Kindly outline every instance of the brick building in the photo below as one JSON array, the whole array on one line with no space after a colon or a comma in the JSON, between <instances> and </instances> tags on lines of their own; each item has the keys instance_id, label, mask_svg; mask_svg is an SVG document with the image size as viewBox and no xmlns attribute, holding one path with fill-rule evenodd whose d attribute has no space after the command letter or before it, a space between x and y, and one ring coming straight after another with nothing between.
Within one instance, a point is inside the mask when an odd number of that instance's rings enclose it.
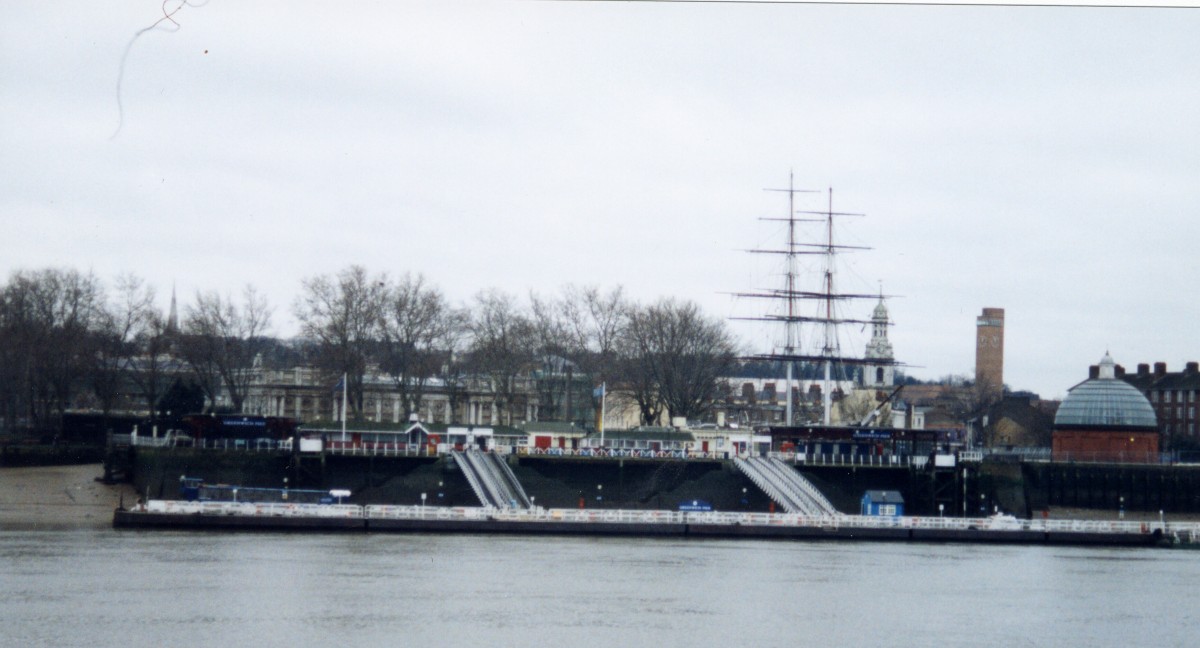
<instances>
[{"instance_id":1,"label":"brick building","mask_svg":"<svg viewBox=\"0 0 1200 648\"><path fill-rule=\"evenodd\" d=\"M996 392L997 398L1003 391L1003 360L1005 311L1001 308L984 308L977 319L976 350L976 385L985 385Z\"/></svg>"},{"instance_id":2,"label":"brick building","mask_svg":"<svg viewBox=\"0 0 1200 648\"><path fill-rule=\"evenodd\" d=\"M1147 363L1138 364L1136 373L1126 373L1121 367L1117 367L1117 376L1138 389L1148 399L1156 414L1160 431L1173 450L1182 447L1192 448L1200 445L1198 433L1197 402L1200 398L1200 365L1196 362L1187 362L1183 371L1169 372L1165 362L1155 362L1152 369Z\"/></svg>"}]
</instances>

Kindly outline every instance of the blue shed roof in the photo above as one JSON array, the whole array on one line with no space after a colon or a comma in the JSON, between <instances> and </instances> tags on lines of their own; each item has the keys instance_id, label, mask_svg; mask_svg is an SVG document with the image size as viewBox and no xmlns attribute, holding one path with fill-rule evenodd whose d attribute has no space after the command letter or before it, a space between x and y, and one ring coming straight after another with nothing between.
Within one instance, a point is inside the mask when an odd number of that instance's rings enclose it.
<instances>
[{"instance_id":1,"label":"blue shed roof","mask_svg":"<svg viewBox=\"0 0 1200 648\"><path fill-rule=\"evenodd\" d=\"M902 495L899 491L892 490L867 490L864 496L865 499L874 503L901 504L905 502Z\"/></svg>"}]
</instances>

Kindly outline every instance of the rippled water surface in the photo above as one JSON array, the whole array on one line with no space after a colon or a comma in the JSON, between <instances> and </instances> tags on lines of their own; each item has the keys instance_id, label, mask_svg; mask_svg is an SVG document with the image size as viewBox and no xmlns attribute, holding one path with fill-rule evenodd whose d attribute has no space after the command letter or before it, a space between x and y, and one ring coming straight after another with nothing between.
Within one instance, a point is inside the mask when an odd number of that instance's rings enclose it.
<instances>
[{"instance_id":1,"label":"rippled water surface","mask_svg":"<svg viewBox=\"0 0 1200 648\"><path fill-rule=\"evenodd\" d=\"M193 533L100 530L83 532L0 532L0 646L23 646L606 646L999 646L1166 646L1194 644L1199 611L1200 552L1156 549L1098 549L898 544L462 536Z\"/></svg>"}]
</instances>

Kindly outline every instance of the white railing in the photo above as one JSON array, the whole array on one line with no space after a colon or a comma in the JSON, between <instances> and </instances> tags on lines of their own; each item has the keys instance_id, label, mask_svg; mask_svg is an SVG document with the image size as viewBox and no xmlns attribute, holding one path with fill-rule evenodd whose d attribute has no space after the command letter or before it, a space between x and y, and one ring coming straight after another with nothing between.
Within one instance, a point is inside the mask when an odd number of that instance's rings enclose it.
<instances>
[{"instance_id":1,"label":"white railing","mask_svg":"<svg viewBox=\"0 0 1200 648\"><path fill-rule=\"evenodd\" d=\"M328 453L349 456L375 456L388 457L411 456L433 456L437 453L430 450L428 446L423 444L368 442L357 444L332 440L327 442L325 448Z\"/></svg>"},{"instance_id":2,"label":"white railing","mask_svg":"<svg viewBox=\"0 0 1200 648\"><path fill-rule=\"evenodd\" d=\"M473 491L480 502L486 505L491 502L488 492L471 466L468 460L462 452L454 451L452 456L459 469L466 478Z\"/></svg>"},{"instance_id":3,"label":"white railing","mask_svg":"<svg viewBox=\"0 0 1200 648\"><path fill-rule=\"evenodd\" d=\"M736 454L732 452L699 451L678 449L666 450L660 450L629 448L624 449L610 448L580 448L580 449L521 447L517 449L517 454L529 456L545 456L578 457L672 459L730 459Z\"/></svg>"},{"instance_id":4,"label":"white railing","mask_svg":"<svg viewBox=\"0 0 1200 648\"><path fill-rule=\"evenodd\" d=\"M735 459L735 464L741 472L750 478L753 483L773 501L779 504L786 510L790 512L798 512L804 509L802 504L791 497L786 488L777 482L775 476L769 472L752 459L744 459L739 457Z\"/></svg>"},{"instance_id":5,"label":"white railing","mask_svg":"<svg viewBox=\"0 0 1200 648\"><path fill-rule=\"evenodd\" d=\"M686 524L878 529L1023 531L1061 533L1147 534L1159 531L1184 543L1200 543L1200 522L1135 521L1019 519L1009 516L973 518L905 516L891 517L834 514L812 515L793 513L727 512L684 512L663 510L510 508L480 507L451 507L412 505L367 505L257 503L152 500L134 509L151 513L256 516L476 521L488 520L588 523L657 524Z\"/></svg>"},{"instance_id":6,"label":"white railing","mask_svg":"<svg viewBox=\"0 0 1200 648\"><path fill-rule=\"evenodd\" d=\"M363 517L363 508L357 505L335 504L307 504L189 501L150 500L144 507L145 511L155 513L221 515L284 517L359 518Z\"/></svg>"},{"instance_id":7,"label":"white railing","mask_svg":"<svg viewBox=\"0 0 1200 648\"><path fill-rule=\"evenodd\" d=\"M869 467L907 467L927 460L927 457L915 457L908 455L865 455L843 454L810 454L791 452L771 451L767 456L778 459L787 463L815 465Z\"/></svg>"},{"instance_id":8,"label":"white railing","mask_svg":"<svg viewBox=\"0 0 1200 648\"><path fill-rule=\"evenodd\" d=\"M836 509L828 499L807 479L781 461L771 458L764 461L774 471L804 498L808 500L815 512L830 514L836 514Z\"/></svg>"}]
</instances>

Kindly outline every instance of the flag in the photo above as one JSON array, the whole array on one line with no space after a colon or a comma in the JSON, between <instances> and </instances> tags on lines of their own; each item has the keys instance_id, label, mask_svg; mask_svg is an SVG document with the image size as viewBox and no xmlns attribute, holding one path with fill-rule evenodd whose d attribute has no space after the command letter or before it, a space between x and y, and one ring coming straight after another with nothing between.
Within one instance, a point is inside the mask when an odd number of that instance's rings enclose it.
<instances>
[{"instance_id":1,"label":"flag","mask_svg":"<svg viewBox=\"0 0 1200 648\"><path fill-rule=\"evenodd\" d=\"M605 385L603 382L602 385L593 389L593 397L597 399L603 398L605 395Z\"/></svg>"},{"instance_id":2,"label":"flag","mask_svg":"<svg viewBox=\"0 0 1200 648\"><path fill-rule=\"evenodd\" d=\"M344 374L343 376L333 388L332 392L336 393L340 392L344 389L345 385L346 375Z\"/></svg>"}]
</instances>

